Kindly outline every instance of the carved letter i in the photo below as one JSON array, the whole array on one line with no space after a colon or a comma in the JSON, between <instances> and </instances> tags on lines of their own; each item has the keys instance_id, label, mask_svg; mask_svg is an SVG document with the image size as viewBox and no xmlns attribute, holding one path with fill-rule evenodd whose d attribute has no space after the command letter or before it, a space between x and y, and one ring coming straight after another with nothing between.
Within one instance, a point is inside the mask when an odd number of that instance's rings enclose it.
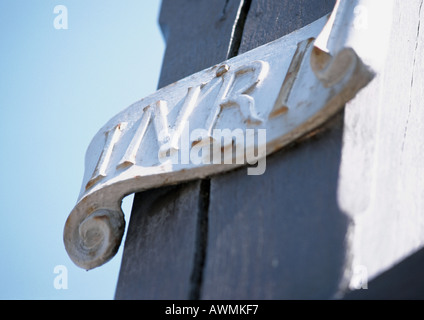
<instances>
[{"instance_id":1,"label":"carved letter i","mask_svg":"<svg viewBox=\"0 0 424 320\"><path fill-rule=\"evenodd\" d=\"M95 170L90 180L86 186L86 190L87 190L97 183L97 182L106 177L106 171L110 161L112 154L113 149L115 145L118 141L120 137L122 132L128 124L124 122L117 125L112 129L106 133L106 142Z\"/></svg>"}]
</instances>

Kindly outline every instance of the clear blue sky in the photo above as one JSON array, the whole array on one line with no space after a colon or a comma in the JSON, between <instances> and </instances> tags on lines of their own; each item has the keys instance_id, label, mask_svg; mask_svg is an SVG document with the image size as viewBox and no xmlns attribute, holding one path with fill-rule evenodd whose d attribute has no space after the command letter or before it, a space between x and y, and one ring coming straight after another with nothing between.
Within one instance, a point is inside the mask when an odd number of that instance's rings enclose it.
<instances>
[{"instance_id":1,"label":"clear blue sky","mask_svg":"<svg viewBox=\"0 0 424 320\"><path fill-rule=\"evenodd\" d=\"M164 43L158 24L160 0L36 0L1 0L0 5L0 165L1 169L0 190L0 299L113 299L121 261L122 246L117 256L108 264L88 272L76 267L68 257L62 241L63 228L66 218L76 203L83 176L85 151L97 131L113 116L134 102L156 90L164 49ZM65 5L68 10L68 30L55 30L53 23L56 16L53 12L55 5ZM56 265L65 265L68 270L68 290L56 290L52 284L57 275L53 272ZM132 201L126 198L123 208L128 223Z\"/></svg>"}]
</instances>

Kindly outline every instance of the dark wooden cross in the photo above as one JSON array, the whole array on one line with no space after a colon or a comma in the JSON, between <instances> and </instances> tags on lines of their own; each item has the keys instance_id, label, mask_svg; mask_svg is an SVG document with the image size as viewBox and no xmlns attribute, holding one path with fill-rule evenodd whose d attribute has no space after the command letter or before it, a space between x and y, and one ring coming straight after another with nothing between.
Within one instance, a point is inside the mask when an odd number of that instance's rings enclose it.
<instances>
[{"instance_id":1,"label":"dark wooden cross","mask_svg":"<svg viewBox=\"0 0 424 320\"><path fill-rule=\"evenodd\" d=\"M340 160L343 119L341 113L310 140L297 143L267 158L267 172L262 176L247 176L244 169L206 179L169 187L164 187L136 194L127 235L116 295L116 299L212 299L251 298L255 299L292 298L329 298L337 291L345 258L345 238L348 225L346 219L340 212L336 202L336 192ZM334 6L335 0L304 0L300 1L278 0L197 0L163 0L159 21L167 44L158 88L162 87L191 74L279 38L304 26L331 12Z\"/></svg>"},{"instance_id":2,"label":"dark wooden cross","mask_svg":"<svg viewBox=\"0 0 424 320\"><path fill-rule=\"evenodd\" d=\"M263 176L248 176L244 168L200 180L149 190L135 195L116 293L116 299L322 299L345 298L424 298L424 289L421 269L424 258L424 167L423 163L424 109L424 42L422 23L424 12L423 0L387 1L369 17L360 5L353 12L359 15L355 29L388 17L393 23L387 32L388 49L374 61L381 64L375 79L344 109L313 134L267 157L267 169ZM160 23L167 45L159 84L159 88L288 34L329 13L335 4L335 0L163 0L160 16ZM368 285L368 289L349 293L346 272L355 273L354 266L361 263L366 273L374 278Z\"/></svg>"}]
</instances>

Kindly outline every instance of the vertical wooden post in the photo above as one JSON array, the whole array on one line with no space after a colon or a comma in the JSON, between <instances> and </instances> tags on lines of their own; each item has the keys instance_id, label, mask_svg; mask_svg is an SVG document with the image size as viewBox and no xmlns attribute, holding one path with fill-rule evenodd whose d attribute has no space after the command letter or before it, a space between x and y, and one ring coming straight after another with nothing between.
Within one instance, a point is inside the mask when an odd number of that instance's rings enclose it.
<instances>
[{"instance_id":1,"label":"vertical wooden post","mask_svg":"<svg viewBox=\"0 0 424 320\"><path fill-rule=\"evenodd\" d=\"M340 116L334 122L329 131L319 135L312 141L292 147L288 154L281 152L270 159L266 175L259 177L247 177L244 169L212 179L210 192L209 181L198 182L146 192L136 195L127 237L116 298L269 298L300 297L305 291L301 281L291 281L289 286L278 286L294 276L309 281L324 268L333 268L335 276L318 281L320 294L314 293L316 297L331 297L338 285L340 266L344 261L344 238L347 224L335 206L337 173L340 158L342 123ZM164 0L160 20L167 41L167 45L159 87L163 86L190 74L271 41L310 23L331 11L335 1L212 1ZM339 225L329 235L324 225ZM300 264L305 267L294 275L290 270ZM300 236L303 232L313 233L307 237ZM307 268L312 262L316 269ZM297 286L298 290L290 290Z\"/></svg>"},{"instance_id":2,"label":"vertical wooden post","mask_svg":"<svg viewBox=\"0 0 424 320\"><path fill-rule=\"evenodd\" d=\"M199 181L147 191L136 195L128 232L116 295L117 299L329 299L345 296L354 264L364 264L372 278L424 245L423 227L424 189L422 134L423 62L420 58L424 49L422 33L423 0L412 0L406 4L396 0L389 56L384 62L383 72L347 106L346 111L339 114L312 135L268 157L266 173L261 176L247 176L245 168ZM163 0L160 20L167 44L159 87L163 86L190 74L283 36L330 12L336 2L332 0ZM397 274L406 274L404 266Z\"/></svg>"},{"instance_id":3,"label":"vertical wooden post","mask_svg":"<svg viewBox=\"0 0 424 320\"><path fill-rule=\"evenodd\" d=\"M147 191L136 195L134 200L116 293L116 299L181 299L198 298L204 254L202 230L206 222L209 190L209 181L196 181L187 184ZM184 77L227 59L232 50L234 29L243 17L245 8L243 0L200 0L196 1L182 0L163 0L161 9L160 22L167 45L158 87L163 87Z\"/></svg>"},{"instance_id":4,"label":"vertical wooden post","mask_svg":"<svg viewBox=\"0 0 424 320\"><path fill-rule=\"evenodd\" d=\"M348 222L337 206L337 186L341 152L343 128L343 118L340 114L329 125L313 138L292 146L269 157L265 174L261 176L247 176L243 169L211 179L208 247L202 297L206 299L228 299L243 298L264 299L316 298L327 299L336 295L341 282L346 258L346 238ZM276 1L254 0L248 15L239 52L247 51L291 32L330 12L334 5L334 1Z\"/></svg>"}]
</instances>

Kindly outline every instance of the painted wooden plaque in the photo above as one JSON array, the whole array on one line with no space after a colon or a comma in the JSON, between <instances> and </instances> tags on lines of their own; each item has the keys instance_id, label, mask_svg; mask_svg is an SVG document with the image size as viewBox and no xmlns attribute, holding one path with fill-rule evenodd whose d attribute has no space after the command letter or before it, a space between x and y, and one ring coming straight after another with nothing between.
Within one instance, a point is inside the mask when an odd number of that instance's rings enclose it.
<instances>
[{"instance_id":1,"label":"painted wooden plaque","mask_svg":"<svg viewBox=\"0 0 424 320\"><path fill-rule=\"evenodd\" d=\"M122 198L129 194L151 188L208 176L246 165L246 175L262 175L266 169L266 156L314 130L339 111L357 92L371 81L374 75L371 67L362 61L362 56L356 50L354 37L345 37L356 33L352 4L348 2L338 2L332 14L277 40L211 67L165 87L128 107L109 121L94 137L87 151L84 178L78 202L65 224L64 240L67 251L74 262L83 269L91 269L105 263L116 253L121 241L125 223L121 209Z\"/></svg>"}]
</instances>

